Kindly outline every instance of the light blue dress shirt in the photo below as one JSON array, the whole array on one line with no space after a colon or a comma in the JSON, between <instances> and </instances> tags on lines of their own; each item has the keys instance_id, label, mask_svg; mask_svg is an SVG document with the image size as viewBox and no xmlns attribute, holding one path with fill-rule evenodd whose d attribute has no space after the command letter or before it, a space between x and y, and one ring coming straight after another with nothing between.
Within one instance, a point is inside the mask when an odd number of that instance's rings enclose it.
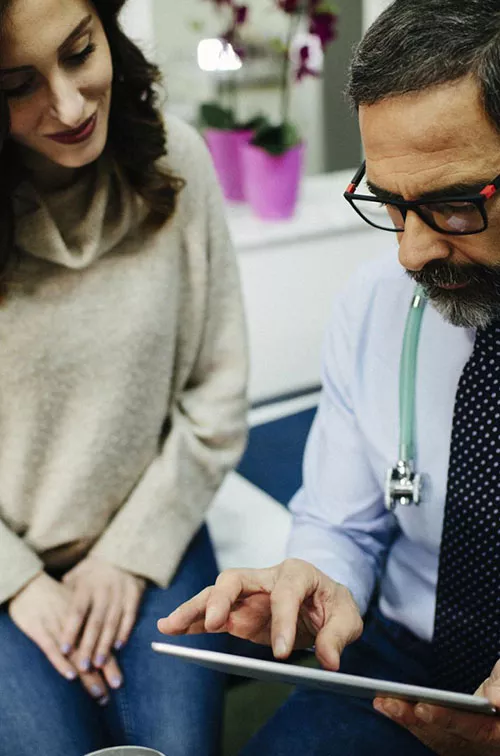
<instances>
[{"instance_id":1,"label":"light blue dress shirt","mask_svg":"<svg viewBox=\"0 0 500 756\"><path fill-rule=\"evenodd\" d=\"M288 547L289 556L305 559L350 589L362 613L366 611L376 580L380 578L380 609L386 616L406 626L423 640L432 640L439 551L443 520L454 400L461 372L473 349L475 331L451 326L428 304L424 313L419 346L416 385L416 470L425 475L423 497L420 506L399 507L393 515L384 508L384 488L387 469L395 465L398 455L399 431L399 364L406 318L415 286L397 261L384 259L363 267L348 284L334 305L323 352L323 390L317 415L307 443L304 464L304 485L292 500L293 524Z\"/></svg>"}]
</instances>

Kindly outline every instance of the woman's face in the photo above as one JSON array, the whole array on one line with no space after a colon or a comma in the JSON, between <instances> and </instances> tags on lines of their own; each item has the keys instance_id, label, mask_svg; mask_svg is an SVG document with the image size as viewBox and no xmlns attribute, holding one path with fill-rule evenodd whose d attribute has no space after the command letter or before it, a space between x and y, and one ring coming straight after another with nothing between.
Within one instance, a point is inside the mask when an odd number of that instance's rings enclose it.
<instances>
[{"instance_id":1,"label":"woman's face","mask_svg":"<svg viewBox=\"0 0 500 756\"><path fill-rule=\"evenodd\" d=\"M95 9L89 0L12 0L3 23L0 44L0 87L8 98L11 122L10 137L17 142L41 154L56 164L69 168L79 168L96 160L104 149L107 139L113 71L110 52L104 30Z\"/></svg>"}]
</instances>

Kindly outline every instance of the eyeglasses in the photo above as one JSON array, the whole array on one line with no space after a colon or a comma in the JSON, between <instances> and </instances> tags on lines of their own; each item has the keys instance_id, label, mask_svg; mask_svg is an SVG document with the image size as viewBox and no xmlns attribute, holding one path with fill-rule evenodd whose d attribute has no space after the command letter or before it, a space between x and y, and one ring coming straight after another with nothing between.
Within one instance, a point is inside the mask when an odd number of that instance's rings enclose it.
<instances>
[{"instance_id":1,"label":"eyeglasses","mask_svg":"<svg viewBox=\"0 0 500 756\"><path fill-rule=\"evenodd\" d=\"M382 198L371 195L357 194L356 191L366 172L366 165L364 161L343 196L368 224L379 229L399 233L403 232L408 211L413 211L431 228L441 233L458 236L481 233L488 228L488 218L485 207L485 202L495 195L500 188L500 174L476 194L469 196L444 196L434 200L420 201L391 200L386 201Z\"/></svg>"}]
</instances>

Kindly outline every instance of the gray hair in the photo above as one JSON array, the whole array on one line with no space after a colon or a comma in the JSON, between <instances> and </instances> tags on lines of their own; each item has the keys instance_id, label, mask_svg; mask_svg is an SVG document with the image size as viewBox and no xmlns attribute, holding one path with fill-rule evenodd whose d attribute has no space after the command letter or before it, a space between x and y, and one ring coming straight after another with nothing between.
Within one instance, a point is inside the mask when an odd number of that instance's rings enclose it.
<instances>
[{"instance_id":1,"label":"gray hair","mask_svg":"<svg viewBox=\"0 0 500 756\"><path fill-rule=\"evenodd\" d=\"M354 108L375 103L385 98L423 90L442 84L453 82L470 75L474 76L478 83L486 113L497 129L500 130L500 0L395 0L372 25L355 51L350 69L347 94Z\"/></svg>"}]
</instances>

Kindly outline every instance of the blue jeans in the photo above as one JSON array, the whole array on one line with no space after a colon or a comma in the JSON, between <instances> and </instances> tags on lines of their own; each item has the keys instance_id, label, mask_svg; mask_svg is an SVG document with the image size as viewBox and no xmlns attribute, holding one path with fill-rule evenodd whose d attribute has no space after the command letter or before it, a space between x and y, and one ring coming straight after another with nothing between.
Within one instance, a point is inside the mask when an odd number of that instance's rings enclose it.
<instances>
[{"instance_id":1,"label":"blue jeans","mask_svg":"<svg viewBox=\"0 0 500 756\"><path fill-rule=\"evenodd\" d=\"M407 731L375 711L371 700L354 698L304 689L296 689L275 715L241 752L241 756L329 756L385 756L389 754L400 754L406 756L431 756L432 752ZM374 611L367 620L362 638L346 649L342 657L341 672L421 685L430 685L429 669L430 645L418 639L406 629L382 616L379 611Z\"/></svg>"},{"instance_id":2,"label":"blue jeans","mask_svg":"<svg viewBox=\"0 0 500 756\"><path fill-rule=\"evenodd\" d=\"M156 749L169 756L216 756L218 752L224 688L223 675L169 657L156 654L150 648L151 641L167 639L156 630L156 621L184 601L215 580L217 570L211 544L205 526L192 542L170 587L166 591L152 586L146 590L134 631L128 644L117 656L125 681L122 690L112 693L108 707L100 708L84 690L79 681L67 682L55 671L35 644L16 628L4 607L0 610L0 756L81 756L98 749L115 745L139 745ZM219 635L178 638L174 642L224 651L226 637Z\"/></svg>"}]
</instances>

